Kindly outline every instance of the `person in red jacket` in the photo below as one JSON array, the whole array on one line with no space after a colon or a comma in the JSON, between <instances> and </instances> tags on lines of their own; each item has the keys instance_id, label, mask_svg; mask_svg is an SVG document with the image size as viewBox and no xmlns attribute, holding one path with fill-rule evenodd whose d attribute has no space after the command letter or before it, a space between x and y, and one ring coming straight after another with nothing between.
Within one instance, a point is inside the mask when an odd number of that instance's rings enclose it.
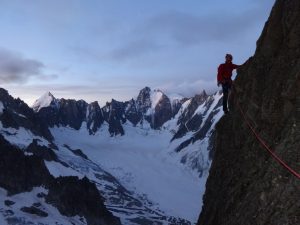
<instances>
[{"instance_id":1,"label":"person in red jacket","mask_svg":"<svg viewBox=\"0 0 300 225\"><path fill-rule=\"evenodd\" d=\"M222 85L223 95L223 110L226 115L228 112L228 106L227 106L229 90L230 92L232 84L232 78L231 80L233 70L238 68L240 66L232 63L233 58L231 54L226 54L225 59L225 63L219 65L218 69L218 73L217 78L218 86Z\"/></svg>"}]
</instances>

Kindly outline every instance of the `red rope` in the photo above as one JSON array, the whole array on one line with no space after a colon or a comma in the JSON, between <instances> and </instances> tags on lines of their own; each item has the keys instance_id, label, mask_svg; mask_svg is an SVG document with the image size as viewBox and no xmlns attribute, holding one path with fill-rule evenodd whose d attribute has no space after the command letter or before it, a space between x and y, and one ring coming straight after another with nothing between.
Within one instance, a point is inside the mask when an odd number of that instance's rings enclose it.
<instances>
[{"instance_id":1,"label":"red rope","mask_svg":"<svg viewBox=\"0 0 300 225\"><path fill-rule=\"evenodd\" d=\"M253 133L257 139L261 144L271 155L275 160L291 173L296 177L299 179L300 179L300 174L294 170L289 166L278 156L275 153L265 142L256 132L254 128L252 127L250 123L247 119L246 116L241 107L238 102L237 104L242 115L245 121L250 129Z\"/></svg>"}]
</instances>

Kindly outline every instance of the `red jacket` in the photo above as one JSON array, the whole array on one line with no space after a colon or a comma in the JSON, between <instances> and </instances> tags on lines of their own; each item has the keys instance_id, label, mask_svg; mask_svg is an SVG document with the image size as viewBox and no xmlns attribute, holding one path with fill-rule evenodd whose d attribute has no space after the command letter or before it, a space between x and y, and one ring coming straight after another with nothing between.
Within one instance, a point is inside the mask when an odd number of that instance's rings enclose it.
<instances>
[{"instance_id":1,"label":"red jacket","mask_svg":"<svg viewBox=\"0 0 300 225\"><path fill-rule=\"evenodd\" d=\"M219 82L221 83L225 80L231 80L232 72L235 69L239 67L240 66L230 63L223 63L225 64L220 64L220 66L218 67L218 71L217 80L219 84Z\"/></svg>"}]
</instances>

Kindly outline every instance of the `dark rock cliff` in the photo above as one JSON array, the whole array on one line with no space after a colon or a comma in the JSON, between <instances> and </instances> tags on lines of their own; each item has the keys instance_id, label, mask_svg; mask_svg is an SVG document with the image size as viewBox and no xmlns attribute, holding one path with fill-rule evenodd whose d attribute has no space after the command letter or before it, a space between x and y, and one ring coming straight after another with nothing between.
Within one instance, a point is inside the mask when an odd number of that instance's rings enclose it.
<instances>
[{"instance_id":1,"label":"dark rock cliff","mask_svg":"<svg viewBox=\"0 0 300 225\"><path fill-rule=\"evenodd\" d=\"M94 134L100 128L104 121L103 113L97 101L90 103L87 108L87 127L89 131L90 134Z\"/></svg>"},{"instance_id":2,"label":"dark rock cliff","mask_svg":"<svg viewBox=\"0 0 300 225\"><path fill-rule=\"evenodd\" d=\"M203 91L200 95L196 95L192 98L190 99L190 103L180 116L177 122L177 125L179 125L179 129L177 131L174 135L171 141L175 140L175 139L183 137L189 131L194 131L194 132L198 131L203 121L203 117L207 112L207 111L213 102L213 98L211 98L207 95L205 91ZM206 110L200 115L196 113L195 115L195 112L200 105L202 105L203 104L207 105L206 106Z\"/></svg>"},{"instance_id":3,"label":"dark rock cliff","mask_svg":"<svg viewBox=\"0 0 300 225\"><path fill-rule=\"evenodd\" d=\"M9 128L9 127L13 128L18 129L22 127L30 131L35 135L43 137L49 141L52 141L53 138L48 128L46 123L44 121L40 121L38 117L31 108L19 98L15 99L10 95L6 89L0 88L0 102L1 107L0 114L0 121L1 125L5 128Z\"/></svg>"},{"instance_id":4,"label":"dark rock cliff","mask_svg":"<svg viewBox=\"0 0 300 225\"><path fill-rule=\"evenodd\" d=\"M70 217L78 215L86 217L87 224L92 225L120 225L120 220L112 215L106 208L96 186L92 183L85 177L81 180L76 177L60 177L50 184L49 192L46 197L46 201L52 204L57 207L62 214Z\"/></svg>"},{"instance_id":5,"label":"dark rock cliff","mask_svg":"<svg viewBox=\"0 0 300 225\"><path fill-rule=\"evenodd\" d=\"M105 107L103 107L103 112L105 120L109 125L109 131L111 135L112 136L117 135L119 134L124 135L124 130L122 124L124 124L126 122L125 113L125 107L123 102L115 101L117 100L112 99L111 103L107 102Z\"/></svg>"},{"instance_id":6,"label":"dark rock cliff","mask_svg":"<svg viewBox=\"0 0 300 225\"><path fill-rule=\"evenodd\" d=\"M50 174L42 159L35 155L31 156L27 156L20 150L16 147L7 142L1 134L0 136L0 187L5 188L10 196L11 195L27 191L31 191L33 187L41 186L47 184L54 179Z\"/></svg>"},{"instance_id":7,"label":"dark rock cliff","mask_svg":"<svg viewBox=\"0 0 300 225\"><path fill-rule=\"evenodd\" d=\"M238 104L245 113L247 118L259 134L277 154L281 158L296 171L300 172L300 44L300 0L277 0L272 10L270 17L265 26L262 34L257 43L257 48L254 56L247 61L240 69L235 83L235 87L230 100L231 112L220 120L216 128L214 147L214 157L206 187L203 206L198 225L231 225L235 224L252 225L289 225L300 224L300 180L291 174L274 160L266 150L262 147L246 125L239 109Z\"/></svg>"},{"instance_id":8,"label":"dark rock cliff","mask_svg":"<svg viewBox=\"0 0 300 225\"><path fill-rule=\"evenodd\" d=\"M145 118L150 124L153 129L159 129L164 123L172 118L172 106L170 100L163 92L161 98L157 104L154 108L154 111L149 114L151 115L147 115Z\"/></svg>"}]
</instances>

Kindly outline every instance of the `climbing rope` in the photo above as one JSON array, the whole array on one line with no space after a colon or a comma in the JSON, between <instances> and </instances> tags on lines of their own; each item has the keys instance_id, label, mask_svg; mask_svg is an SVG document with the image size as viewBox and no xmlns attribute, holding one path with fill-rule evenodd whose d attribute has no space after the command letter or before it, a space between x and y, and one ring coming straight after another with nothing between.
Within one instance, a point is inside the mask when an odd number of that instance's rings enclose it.
<instances>
[{"instance_id":1,"label":"climbing rope","mask_svg":"<svg viewBox=\"0 0 300 225\"><path fill-rule=\"evenodd\" d=\"M260 143L271 155L277 162L296 177L299 179L300 179L300 174L294 170L278 156L276 154L266 143L259 135L255 130L247 119L247 118L241 107L239 103L237 102L238 107L246 123L252 132L255 136L256 138Z\"/></svg>"}]
</instances>

